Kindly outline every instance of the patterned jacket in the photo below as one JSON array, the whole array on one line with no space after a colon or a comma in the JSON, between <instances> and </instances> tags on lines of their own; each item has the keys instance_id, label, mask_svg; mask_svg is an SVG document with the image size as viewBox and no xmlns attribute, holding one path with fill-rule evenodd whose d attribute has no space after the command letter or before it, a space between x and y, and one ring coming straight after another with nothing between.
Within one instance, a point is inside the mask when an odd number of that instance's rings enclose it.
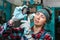
<instances>
[{"instance_id":1,"label":"patterned jacket","mask_svg":"<svg viewBox=\"0 0 60 40\"><path fill-rule=\"evenodd\" d=\"M0 38L0 40L30 40L28 39L24 36L24 29L20 28L21 27L17 28L11 28L11 26L7 25L6 30L4 30L3 32L4 27L0 27L0 32L3 31ZM32 29L31 34L33 39L36 40L52 40L52 39L49 33L47 32L43 29L39 32L37 34L33 34L34 29L33 28L32 26L31 31Z\"/></svg>"}]
</instances>

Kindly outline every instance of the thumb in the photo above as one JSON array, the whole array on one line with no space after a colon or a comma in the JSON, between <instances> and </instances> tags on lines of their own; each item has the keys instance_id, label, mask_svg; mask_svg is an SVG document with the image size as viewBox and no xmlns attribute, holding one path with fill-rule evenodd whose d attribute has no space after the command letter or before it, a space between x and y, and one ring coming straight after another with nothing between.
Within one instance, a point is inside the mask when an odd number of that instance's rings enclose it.
<instances>
[{"instance_id":1,"label":"thumb","mask_svg":"<svg viewBox=\"0 0 60 40\"><path fill-rule=\"evenodd\" d=\"M28 16L28 22L30 25L30 18Z\"/></svg>"},{"instance_id":2,"label":"thumb","mask_svg":"<svg viewBox=\"0 0 60 40\"><path fill-rule=\"evenodd\" d=\"M20 21L26 23L28 21L24 20L22 20Z\"/></svg>"}]
</instances>

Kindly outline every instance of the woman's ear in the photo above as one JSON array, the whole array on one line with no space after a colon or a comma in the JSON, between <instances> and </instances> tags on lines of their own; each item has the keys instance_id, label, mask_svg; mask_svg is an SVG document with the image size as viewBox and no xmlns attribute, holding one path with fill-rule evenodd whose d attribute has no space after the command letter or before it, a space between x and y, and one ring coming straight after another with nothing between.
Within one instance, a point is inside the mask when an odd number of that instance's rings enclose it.
<instances>
[{"instance_id":1,"label":"woman's ear","mask_svg":"<svg viewBox=\"0 0 60 40\"><path fill-rule=\"evenodd\" d=\"M45 25L47 22L46 20Z\"/></svg>"},{"instance_id":2,"label":"woman's ear","mask_svg":"<svg viewBox=\"0 0 60 40\"><path fill-rule=\"evenodd\" d=\"M44 25L48 22L46 21L42 24Z\"/></svg>"}]
</instances>

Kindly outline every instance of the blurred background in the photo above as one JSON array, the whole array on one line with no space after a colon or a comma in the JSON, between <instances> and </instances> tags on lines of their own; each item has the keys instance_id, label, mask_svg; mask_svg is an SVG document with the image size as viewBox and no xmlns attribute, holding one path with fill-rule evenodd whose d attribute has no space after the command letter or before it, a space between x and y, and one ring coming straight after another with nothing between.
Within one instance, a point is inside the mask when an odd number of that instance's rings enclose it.
<instances>
[{"instance_id":1,"label":"blurred background","mask_svg":"<svg viewBox=\"0 0 60 40\"><path fill-rule=\"evenodd\" d=\"M46 26L45 29L48 30L51 33L52 38L54 38L54 40L55 40L55 38L58 40L60 40L59 36L60 36L60 0L0 0L0 27L4 23L10 20L12 16L13 13L16 6L17 7L17 6L28 5L30 9L31 14L32 12L36 12L39 9L43 8L42 8L47 6L47 7L50 7L52 12L51 21ZM16 23L16 25L19 25L17 24L18 22ZM56 36L56 37L55 37Z\"/></svg>"}]
</instances>

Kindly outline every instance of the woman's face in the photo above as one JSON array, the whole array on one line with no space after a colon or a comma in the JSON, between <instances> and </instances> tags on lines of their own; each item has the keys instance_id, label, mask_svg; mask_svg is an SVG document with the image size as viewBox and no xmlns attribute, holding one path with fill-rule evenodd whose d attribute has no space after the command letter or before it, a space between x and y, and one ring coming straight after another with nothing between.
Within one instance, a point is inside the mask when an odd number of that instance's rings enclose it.
<instances>
[{"instance_id":1,"label":"woman's face","mask_svg":"<svg viewBox=\"0 0 60 40\"><path fill-rule=\"evenodd\" d=\"M34 24L37 25L44 25L46 22L46 18L44 14L40 12L37 12L34 17Z\"/></svg>"}]
</instances>

